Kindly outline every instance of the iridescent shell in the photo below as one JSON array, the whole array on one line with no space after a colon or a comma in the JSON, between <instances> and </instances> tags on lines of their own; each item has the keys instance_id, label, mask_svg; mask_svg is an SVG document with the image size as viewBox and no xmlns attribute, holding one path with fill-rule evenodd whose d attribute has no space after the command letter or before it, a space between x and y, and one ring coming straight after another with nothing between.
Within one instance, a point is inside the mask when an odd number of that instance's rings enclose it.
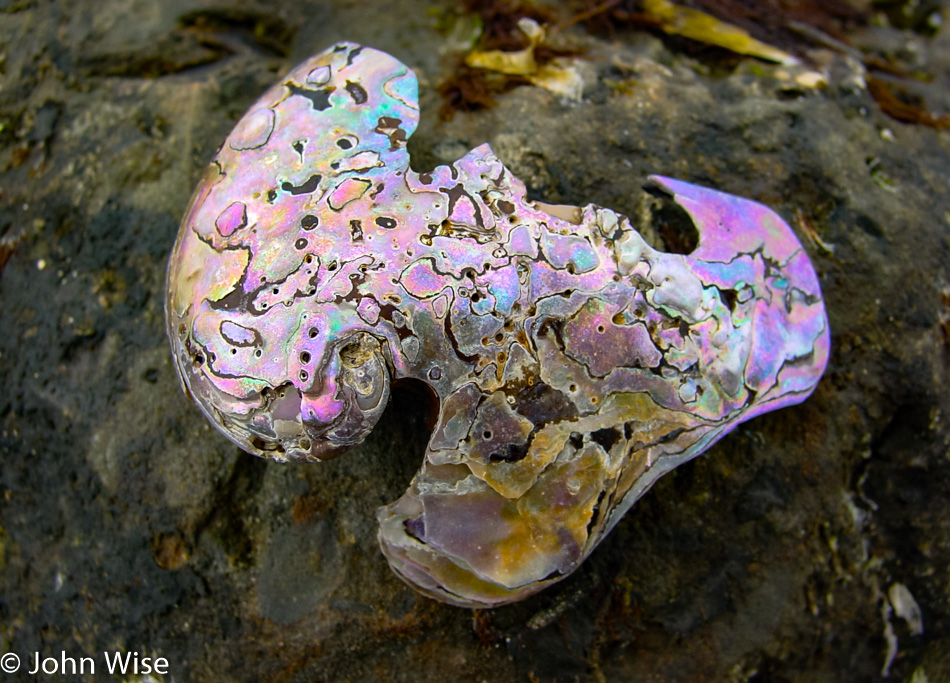
<instances>
[{"instance_id":1,"label":"iridescent shell","mask_svg":"<svg viewBox=\"0 0 950 683\"><path fill-rule=\"evenodd\" d=\"M406 142L418 122L417 81L412 71L389 55L343 42L301 64L267 92L239 122L212 162L184 218L168 269L166 312L174 358L184 387L215 426L250 453L285 461L327 459L364 440L387 404L391 381L412 377L428 385L439 400L438 418L422 464L407 493L378 512L380 545L396 573L425 594L456 605L484 608L518 600L571 573L658 477L697 455L744 420L806 399L822 374L830 350L828 326L816 274L793 232L773 211L755 202L666 178L651 179L691 216L701 239L688 256L653 250L623 216L601 207L552 207L527 200L524 186L484 144L454 163L420 175L410 170Z\"/></svg>"}]
</instances>

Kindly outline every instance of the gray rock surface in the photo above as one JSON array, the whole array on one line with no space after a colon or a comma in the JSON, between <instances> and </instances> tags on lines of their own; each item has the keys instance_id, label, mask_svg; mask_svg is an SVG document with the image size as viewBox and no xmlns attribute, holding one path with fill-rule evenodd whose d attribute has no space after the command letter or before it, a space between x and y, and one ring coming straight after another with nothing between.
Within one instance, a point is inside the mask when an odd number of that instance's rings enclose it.
<instances>
[{"instance_id":1,"label":"gray rock surface","mask_svg":"<svg viewBox=\"0 0 950 683\"><path fill-rule=\"evenodd\" d=\"M457 9L449 0L355 2L220 0L0 0L0 651L100 657L103 651L135 651L169 660L168 681L458 680L821 681L856 680L950 680L950 397L950 132L896 122L879 111L856 63L832 52L816 56L829 75L824 90L800 87L789 70L745 58L725 68L684 55L659 37L630 31L605 41L574 27L568 36L583 48L584 100L567 103L541 88L522 86L500 97L497 107L439 123L436 84L450 72L454 59L440 18ZM488 140L536 198L553 203L597 203L649 221L642 185L650 172L673 176L765 202L789 219L809 251L822 282L834 337L831 364L815 395L803 405L758 418L659 482L572 578L522 603L489 612L470 612L418 597L391 573L376 546L374 509L400 495L413 475L428 436L416 400L398 394L369 442L338 460L314 466L277 465L243 454L214 432L177 386L163 329L163 271L182 213L205 165L240 115L282 71L340 38L391 51L421 76L423 120L410 146L419 171ZM950 29L930 39L894 31L869 31L857 42L866 50L912 46L914 59L937 77L926 86L930 107L950 112ZM919 607L924 632L918 634L907 594Z\"/></svg>"}]
</instances>

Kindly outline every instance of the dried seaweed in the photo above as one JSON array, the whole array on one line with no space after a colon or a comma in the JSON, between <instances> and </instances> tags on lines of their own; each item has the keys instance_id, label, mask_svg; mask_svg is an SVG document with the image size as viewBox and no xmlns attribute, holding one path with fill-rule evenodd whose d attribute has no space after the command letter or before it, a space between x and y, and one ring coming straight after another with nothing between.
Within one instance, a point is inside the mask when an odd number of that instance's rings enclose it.
<instances>
[{"instance_id":1,"label":"dried seaweed","mask_svg":"<svg viewBox=\"0 0 950 683\"><path fill-rule=\"evenodd\" d=\"M494 74L481 69L476 69L465 65L464 58L459 57L458 64L451 76L438 85L437 90L443 99L443 103L439 111L439 118L443 121L451 120L457 111L469 112L487 109L495 105L497 96L509 91L520 85L528 83L527 78Z\"/></svg>"},{"instance_id":2,"label":"dried seaweed","mask_svg":"<svg viewBox=\"0 0 950 683\"><path fill-rule=\"evenodd\" d=\"M2 273L4 267L9 258L12 254L14 250L13 247L0 241L0 273Z\"/></svg>"},{"instance_id":3,"label":"dried seaweed","mask_svg":"<svg viewBox=\"0 0 950 683\"><path fill-rule=\"evenodd\" d=\"M516 0L465 0L464 7L466 12L477 15L482 19L483 31L478 47L483 50L496 50L513 51L526 48L529 43L528 39L518 27L519 20L523 18L532 19L540 24L552 23L557 16L551 9L537 6L530 2L523 2Z\"/></svg>"},{"instance_id":4,"label":"dried seaweed","mask_svg":"<svg viewBox=\"0 0 950 683\"><path fill-rule=\"evenodd\" d=\"M529 44L526 48L515 51L491 50L473 50L465 58L465 64L470 67L491 71L510 76L523 76L533 84L556 94L576 101L580 99L584 82L572 61L556 58L547 63L541 63L537 57L537 49L545 38L545 30L532 19L524 18L519 21L519 29L529 38Z\"/></svg>"},{"instance_id":5,"label":"dried seaweed","mask_svg":"<svg viewBox=\"0 0 950 683\"><path fill-rule=\"evenodd\" d=\"M536 6L531 3L506 0L465 0L464 9L479 18L483 30L473 54L488 55L494 52L515 54L529 51L534 70L542 70L556 59L580 54L578 50L554 48L530 37L518 24L526 18L540 24L554 23L556 16L552 9ZM478 59L474 61L460 58L451 76L440 83L437 89L444 101L439 113L440 120L450 120L456 111L475 111L489 108L494 105L496 96L532 82L533 70L479 68Z\"/></svg>"},{"instance_id":6,"label":"dried seaweed","mask_svg":"<svg viewBox=\"0 0 950 683\"><path fill-rule=\"evenodd\" d=\"M675 4L667 0L643 0L644 10L648 16L656 21L661 30L668 34L677 35L745 55L758 57L765 60L788 64L798 62L792 55L751 37L748 32L732 24L722 21L707 13L691 8Z\"/></svg>"},{"instance_id":7,"label":"dried seaweed","mask_svg":"<svg viewBox=\"0 0 950 683\"><path fill-rule=\"evenodd\" d=\"M741 54L789 64L804 54L804 47L816 45L845 53L861 60L869 71L904 78L929 79L927 74L909 73L907 68L877 56L865 54L849 46L848 32L868 22L872 6L843 0L679 0L675 3L665 0L584 0L567 4L570 14L554 26L553 33L581 23L591 32L614 34L620 30L648 30L664 34L674 49L730 69ZM514 0L467 0L464 8L480 17L484 29L477 48L482 54L491 51L515 52L530 49L531 41L517 26L522 17L553 23L553 10ZM490 73L462 61L451 77L438 88L445 101L439 115L443 120L450 118L455 111L472 111L492 106L496 96L531 80L527 72ZM884 113L898 121L941 129L950 129L950 116L931 113L923 98L896 82L869 75L867 82L869 92ZM877 2L872 7L883 8L893 22L895 13L907 18L913 9L912 29L926 34L930 29L934 3ZM532 56L538 65L546 64L562 54L538 43Z\"/></svg>"},{"instance_id":8,"label":"dried seaweed","mask_svg":"<svg viewBox=\"0 0 950 683\"><path fill-rule=\"evenodd\" d=\"M866 21L868 14L866 10L857 8L845 0L764 0L760 1L742 0L680 0L677 4L684 9L698 10L728 24L743 29L754 39L793 54L801 54L802 36L795 26L807 25L839 40L846 41L847 30ZM592 33L613 35L619 30L662 30L662 22L648 11L644 0L587 0L574 6L575 14L565 24L583 22Z\"/></svg>"},{"instance_id":9,"label":"dried seaweed","mask_svg":"<svg viewBox=\"0 0 950 683\"><path fill-rule=\"evenodd\" d=\"M950 115L937 116L927 111L923 98L910 92L900 85L874 76L868 76L867 81L868 91L885 114L901 122L918 124L937 129L950 130Z\"/></svg>"}]
</instances>

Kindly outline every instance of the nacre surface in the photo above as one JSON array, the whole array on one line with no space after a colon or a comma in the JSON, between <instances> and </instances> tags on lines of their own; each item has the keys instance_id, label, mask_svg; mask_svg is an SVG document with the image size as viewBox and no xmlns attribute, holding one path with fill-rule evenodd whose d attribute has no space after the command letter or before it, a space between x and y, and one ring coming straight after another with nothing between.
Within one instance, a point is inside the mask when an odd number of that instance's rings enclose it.
<instances>
[{"instance_id":1,"label":"nacre surface","mask_svg":"<svg viewBox=\"0 0 950 683\"><path fill-rule=\"evenodd\" d=\"M654 176L651 182L687 212L699 234L699 245L687 256L651 248L625 217L599 206L554 207L527 200L524 186L484 144L453 163L422 174L410 170L406 142L418 123L416 76L387 53L342 42L298 66L262 96L242 118L215 156L185 215L168 268L166 314L175 363L184 387L215 426L248 452L282 461L330 458L364 440L386 406L391 382L411 378L428 386L438 402L438 417L419 472L403 497L378 511L380 545L395 572L422 593L453 604L480 608L516 601L570 574L658 477L702 452L736 425L761 413L800 402L812 392L828 360L829 330L816 274L790 227L762 204L672 179Z\"/></svg>"}]
</instances>

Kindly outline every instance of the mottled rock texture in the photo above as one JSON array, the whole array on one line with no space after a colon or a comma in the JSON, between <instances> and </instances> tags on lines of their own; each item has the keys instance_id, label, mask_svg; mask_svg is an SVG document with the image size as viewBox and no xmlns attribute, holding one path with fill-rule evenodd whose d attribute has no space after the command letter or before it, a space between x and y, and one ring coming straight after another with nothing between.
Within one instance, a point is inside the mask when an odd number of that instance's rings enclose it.
<instances>
[{"instance_id":1,"label":"mottled rock texture","mask_svg":"<svg viewBox=\"0 0 950 683\"><path fill-rule=\"evenodd\" d=\"M814 57L829 76L823 91L800 86L778 66L681 51L681 43L628 29L597 38L576 24L566 35L582 48L583 99L572 104L531 85L499 95L496 107L439 122L437 85L455 65L445 19L459 8L451 2L306 2L91 0L0 0L0 423L0 650L83 656L121 648L166 657L175 680L626 680L761 681L876 680L889 662L891 679L950 679L945 653L950 641L950 398L950 132L896 122L878 110L853 59L829 52ZM486 141L528 186L529 196L555 203L598 203L653 225L658 248L676 234L640 188L651 172L676 177L764 202L791 222L819 273L833 333L829 370L809 402L746 423L703 456L665 477L642 499L574 576L540 595L495 611L471 612L420 598L394 576L377 550L374 509L399 497L419 464L428 433L420 400L398 392L367 443L340 459L309 466L278 465L243 454L213 430L179 390L171 364L162 316L164 268L182 213L206 164L241 114L284 70L341 38L371 45L418 69L423 117L410 145L416 171L424 171ZM866 54L896 54L935 77L923 92L935 114L950 112L950 31L928 38L892 30L864 31L852 41ZM925 632L917 636L888 596L903 584L920 607Z\"/></svg>"}]
</instances>

